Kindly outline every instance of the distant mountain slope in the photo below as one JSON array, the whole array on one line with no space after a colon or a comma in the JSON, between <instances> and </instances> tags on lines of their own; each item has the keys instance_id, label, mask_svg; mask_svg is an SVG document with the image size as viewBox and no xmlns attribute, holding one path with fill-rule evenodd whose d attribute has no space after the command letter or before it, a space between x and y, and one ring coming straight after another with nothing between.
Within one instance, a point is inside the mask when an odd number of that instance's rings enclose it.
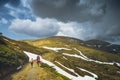
<instances>
[{"instance_id":1,"label":"distant mountain slope","mask_svg":"<svg viewBox=\"0 0 120 80\"><path fill-rule=\"evenodd\" d=\"M39 54L41 53L40 49L39 49L28 44L24 42L18 41L13 40L3 36L0 36L0 79L6 77L6 75L8 75L13 72L21 68L22 68L23 65L28 62L28 57L22 52L24 51L28 51L36 53L40 53Z\"/></svg>"},{"instance_id":2,"label":"distant mountain slope","mask_svg":"<svg viewBox=\"0 0 120 80\"><path fill-rule=\"evenodd\" d=\"M110 45L110 43L100 40L93 40L95 39L91 40L85 41L86 44L95 45L102 45L107 46L105 45Z\"/></svg>"},{"instance_id":3,"label":"distant mountain slope","mask_svg":"<svg viewBox=\"0 0 120 80\"><path fill-rule=\"evenodd\" d=\"M70 74L74 75L75 76L79 75L82 76L88 75L89 76L93 76L93 75L89 73L91 72L97 75L99 77L94 80L119 80L120 78L120 59L120 55L118 54L114 54L106 51L100 50L91 46L91 45L95 45L95 44L100 45L109 45L109 43L102 41L104 42L99 41L94 44L92 44L94 43L88 44L89 43L78 39L68 37L56 36L58 37L53 37L41 39L35 40L30 40L24 41L34 46L42 49L46 49L46 53L43 55L41 56L45 59L52 62L53 63L58 66L62 69ZM89 44L90 46L88 46Z\"/></svg>"},{"instance_id":4,"label":"distant mountain slope","mask_svg":"<svg viewBox=\"0 0 120 80\"><path fill-rule=\"evenodd\" d=\"M36 46L49 45L54 46L54 45L58 46L62 46L60 45L64 46L62 45L65 44L67 44L65 45L63 45L65 46L68 44L79 44L84 41L74 38L70 37L59 36L56 36L52 37L46 38L34 40L26 40L24 41L32 45ZM53 45L52 45L52 44L53 44Z\"/></svg>"},{"instance_id":5,"label":"distant mountain slope","mask_svg":"<svg viewBox=\"0 0 120 80\"><path fill-rule=\"evenodd\" d=\"M46 45L54 44L53 47L55 44L60 46L62 44L67 44L65 45L70 44L74 44L81 45L93 48L100 50L101 50L112 53L116 53L120 54L120 45L112 44L108 42L100 40L93 40L95 39L91 40L85 41L78 39L70 37L59 36L55 36L53 37L45 38L45 39L31 40L26 41L24 42L28 42L30 45L32 41L32 45L37 46L39 46L43 44L43 45L47 44Z\"/></svg>"},{"instance_id":6,"label":"distant mountain slope","mask_svg":"<svg viewBox=\"0 0 120 80\"><path fill-rule=\"evenodd\" d=\"M89 41L85 41L84 44L84 45L98 49L103 50L109 52L116 53L120 54L120 45L112 44L108 42L99 40L87 40Z\"/></svg>"}]
</instances>

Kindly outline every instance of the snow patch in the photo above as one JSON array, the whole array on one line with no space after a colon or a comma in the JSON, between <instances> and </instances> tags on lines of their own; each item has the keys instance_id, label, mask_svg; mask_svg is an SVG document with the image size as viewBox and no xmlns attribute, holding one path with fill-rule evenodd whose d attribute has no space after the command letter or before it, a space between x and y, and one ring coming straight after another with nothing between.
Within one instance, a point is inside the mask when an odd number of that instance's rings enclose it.
<instances>
[{"instance_id":1,"label":"snow patch","mask_svg":"<svg viewBox=\"0 0 120 80\"><path fill-rule=\"evenodd\" d=\"M86 76L83 77L79 76L77 77L70 74L60 68L51 62L44 59L40 56L41 60L41 62L48 64L49 66L53 66L54 70L55 68L57 72L71 79L72 80L97 80L93 78L94 77ZM28 59L34 58L32 59L36 59L37 55L29 52L24 51L24 53L30 58ZM72 72L72 69L68 69L71 70Z\"/></svg>"},{"instance_id":2,"label":"snow patch","mask_svg":"<svg viewBox=\"0 0 120 80\"><path fill-rule=\"evenodd\" d=\"M79 68L77 69L81 69L80 70L88 73L92 75L93 75L94 78L98 78L99 77L95 74L89 71L82 68L77 67Z\"/></svg>"},{"instance_id":3,"label":"snow patch","mask_svg":"<svg viewBox=\"0 0 120 80\"><path fill-rule=\"evenodd\" d=\"M64 56L62 57L67 60L69 60Z\"/></svg>"},{"instance_id":4,"label":"snow patch","mask_svg":"<svg viewBox=\"0 0 120 80\"><path fill-rule=\"evenodd\" d=\"M103 45L98 45L98 48L101 48L102 46Z\"/></svg>"},{"instance_id":5,"label":"snow patch","mask_svg":"<svg viewBox=\"0 0 120 80\"><path fill-rule=\"evenodd\" d=\"M116 62L113 62L119 67L120 67L120 63Z\"/></svg>"},{"instance_id":6,"label":"snow patch","mask_svg":"<svg viewBox=\"0 0 120 80\"><path fill-rule=\"evenodd\" d=\"M77 75L74 71L74 70L66 67L59 62L58 61L54 61L66 69L72 72Z\"/></svg>"},{"instance_id":7,"label":"snow patch","mask_svg":"<svg viewBox=\"0 0 120 80\"><path fill-rule=\"evenodd\" d=\"M88 44L87 44L87 46L92 46Z\"/></svg>"},{"instance_id":8,"label":"snow patch","mask_svg":"<svg viewBox=\"0 0 120 80\"><path fill-rule=\"evenodd\" d=\"M63 53L63 55L74 57L83 59L84 60L94 62L101 64L106 64L113 65L115 63L111 62L103 62L95 60L89 58L83 54L82 53L82 52L75 48L74 49L80 53L80 55L74 54Z\"/></svg>"},{"instance_id":9,"label":"snow patch","mask_svg":"<svg viewBox=\"0 0 120 80\"><path fill-rule=\"evenodd\" d=\"M60 50L70 50L72 49L65 48L61 48L53 47L55 48L51 47L43 46L43 48L55 51L56 52L58 52Z\"/></svg>"},{"instance_id":10,"label":"snow patch","mask_svg":"<svg viewBox=\"0 0 120 80\"><path fill-rule=\"evenodd\" d=\"M113 51L116 51L116 49L113 49Z\"/></svg>"},{"instance_id":11,"label":"snow patch","mask_svg":"<svg viewBox=\"0 0 120 80\"><path fill-rule=\"evenodd\" d=\"M4 40L9 42L9 40L8 40L4 38L3 37Z\"/></svg>"},{"instance_id":12,"label":"snow patch","mask_svg":"<svg viewBox=\"0 0 120 80\"><path fill-rule=\"evenodd\" d=\"M97 75L95 75L95 74L84 69L83 70L89 73L90 73L96 77L94 77L94 78L86 75L83 77L78 74L72 69L66 67L59 62L55 61L57 63L66 69L72 72L78 76L76 78L75 76L71 79L74 80L95 80L95 78L98 78ZM82 68L81 67L81 69L82 69Z\"/></svg>"},{"instance_id":13,"label":"snow patch","mask_svg":"<svg viewBox=\"0 0 120 80\"><path fill-rule=\"evenodd\" d=\"M20 70L22 67L23 66L20 66L16 68L18 69L16 70Z\"/></svg>"},{"instance_id":14,"label":"snow patch","mask_svg":"<svg viewBox=\"0 0 120 80\"><path fill-rule=\"evenodd\" d=\"M118 71L116 72L120 74L120 71Z\"/></svg>"},{"instance_id":15,"label":"snow patch","mask_svg":"<svg viewBox=\"0 0 120 80\"><path fill-rule=\"evenodd\" d=\"M33 60L36 60L37 56L37 55L26 51L22 51L29 57L29 62L33 57Z\"/></svg>"}]
</instances>

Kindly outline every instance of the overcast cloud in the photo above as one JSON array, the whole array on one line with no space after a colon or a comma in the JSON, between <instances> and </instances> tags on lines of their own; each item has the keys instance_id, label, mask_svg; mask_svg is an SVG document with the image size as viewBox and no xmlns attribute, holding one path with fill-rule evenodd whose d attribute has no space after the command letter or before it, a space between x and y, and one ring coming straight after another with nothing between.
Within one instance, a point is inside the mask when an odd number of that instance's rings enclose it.
<instances>
[{"instance_id":1,"label":"overcast cloud","mask_svg":"<svg viewBox=\"0 0 120 80\"><path fill-rule=\"evenodd\" d=\"M82 1L78 0L32 0L31 5L32 8L34 13L38 16L45 18L46 17L52 18L56 18L57 20L68 21L77 21L81 22L90 20L91 21L95 21L99 20L103 15L104 17L106 5L104 0L80 0Z\"/></svg>"},{"instance_id":2,"label":"overcast cloud","mask_svg":"<svg viewBox=\"0 0 120 80\"><path fill-rule=\"evenodd\" d=\"M50 18L54 18L60 21L67 22L76 21L78 24L78 26L73 29L77 29L72 33L70 34L78 38L86 40L91 39L99 39L113 41L120 40L120 5L120 0L32 0L31 6L34 13L37 16L45 18L46 17ZM72 30L70 28L72 28L74 27L70 25L68 29L68 30ZM82 30L80 26L80 25L82 25ZM78 34L74 34L74 32L76 33ZM67 34L69 33L65 33L63 34ZM79 31L75 32L77 30ZM63 30L64 31L67 29Z\"/></svg>"},{"instance_id":3,"label":"overcast cloud","mask_svg":"<svg viewBox=\"0 0 120 80\"><path fill-rule=\"evenodd\" d=\"M0 0L0 17L1 23L6 24L11 21L11 25L9 26L9 30L11 30L17 33L26 34L30 36L41 38L39 37L45 37L58 35L75 37L83 40L96 39L111 41L120 43L120 0Z\"/></svg>"}]
</instances>

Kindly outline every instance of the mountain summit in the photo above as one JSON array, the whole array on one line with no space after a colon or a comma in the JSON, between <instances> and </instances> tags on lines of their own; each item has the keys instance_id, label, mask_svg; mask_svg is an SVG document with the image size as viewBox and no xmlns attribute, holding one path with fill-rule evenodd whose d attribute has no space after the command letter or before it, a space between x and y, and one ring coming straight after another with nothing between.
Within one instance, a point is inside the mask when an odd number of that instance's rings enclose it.
<instances>
[{"instance_id":1,"label":"mountain summit","mask_svg":"<svg viewBox=\"0 0 120 80\"><path fill-rule=\"evenodd\" d=\"M120 78L120 55L111 53L108 51L102 50L92 46L95 45L102 45L106 46L111 44L110 43L98 41L98 43L96 40L92 41L83 41L75 38L59 36L55 37L51 37L42 39L34 40L30 40L18 41L12 40L2 36L1 38L0 36L0 42L1 50L0 54L1 56L0 61L2 64L0 70L1 68L1 75L0 77L6 80L8 79L11 80L28 80L32 79L39 80L43 80L47 79L52 80L109 80L119 80ZM30 65L26 63L28 63L29 59L33 58L35 61L37 54L41 55L41 65L38 69L38 65L37 67L35 62L32 69L31 67L30 69ZM17 74L12 73L13 71L17 71L15 70L21 67L18 66L22 66L23 69L18 72L17 73ZM6 64L2 63L4 61L5 59L7 64ZM17 59L18 63L14 63ZM5 77L9 75L11 76L6 78ZM12 65L9 67L10 64L15 64L13 65ZM26 64L26 67L23 65ZM11 70L12 68L12 72Z\"/></svg>"},{"instance_id":2,"label":"mountain summit","mask_svg":"<svg viewBox=\"0 0 120 80\"><path fill-rule=\"evenodd\" d=\"M89 71L97 75L98 77L99 78L95 77L96 80L98 79L103 80L112 80L114 79L119 80L120 78L118 75L120 74L119 72L120 70L120 55L118 54L113 54L114 52L111 53L110 51L99 48L95 46L95 47L92 46L97 45L109 46L111 45L112 46L110 43L103 41L96 40L84 41L74 38L68 37L58 36L54 36L56 37L43 38L45 39L32 40L24 41L34 46L42 49L42 48L47 50L45 54L42 56L47 60L48 60L52 62L67 72L75 76L77 76L76 74L84 76L89 75L93 76L87 71ZM69 69L74 69L72 70L75 72L71 72ZM67 66L68 70L65 68Z\"/></svg>"}]
</instances>

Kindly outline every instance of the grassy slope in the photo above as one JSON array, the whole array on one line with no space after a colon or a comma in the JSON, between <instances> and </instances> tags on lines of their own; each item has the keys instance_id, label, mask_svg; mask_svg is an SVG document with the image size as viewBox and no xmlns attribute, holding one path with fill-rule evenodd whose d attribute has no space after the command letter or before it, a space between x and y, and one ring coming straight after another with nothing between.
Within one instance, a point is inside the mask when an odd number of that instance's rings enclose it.
<instances>
[{"instance_id":1,"label":"grassy slope","mask_svg":"<svg viewBox=\"0 0 120 80\"><path fill-rule=\"evenodd\" d=\"M27 56L22 53L18 50L17 51L16 47L14 47L13 48L12 43L10 43L12 40L11 41L6 38L2 36L0 36L0 78L2 78L14 71L16 71L16 69L17 67L26 63L28 58L27 57Z\"/></svg>"},{"instance_id":2,"label":"grassy slope","mask_svg":"<svg viewBox=\"0 0 120 80\"><path fill-rule=\"evenodd\" d=\"M32 52L38 54L44 53L44 50L42 50L38 48L32 46L26 43L25 42L12 40L3 36L0 36L0 78L3 78L7 76L5 75L8 75L13 72L17 70L17 66L18 67L21 65L23 65L28 62L28 58L23 52L23 51L27 51Z\"/></svg>"},{"instance_id":3,"label":"grassy slope","mask_svg":"<svg viewBox=\"0 0 120 80\"><path fill-rule=\"evenodd\" d=\"M51 37L53 38L49 38L38 40L25 41L28 42L30 44L40 48L40 47L44 46L59 47L64 47L72 49L73 50L68 51L64 50L62 50L56 53L56 52L49 50L46 51L46 54L43 55L44 58L54 63L62 68L67 71L67 70L62 67L58 64L53 61L58 61L64 65L75 70L77 73L83 76L86 74L89 75L91 74L86 73L82 71L81 71L77 68L75 67L80 67L97 74L99 76L99 80L119 80L120 78L119 76L120 74L116 72L119 71L120 71L120 69L114 66L108 65L96 64L98 63L84 61L84 60L72 57L70 57L62 55L63 51L64 52L72 54L79 54L78 52L73 49L73 48L77 48L78 49L85 55L92 59L97 60L109 62L111 62L115 61L120 63L120 55L116 54L112 54L112 53L105 52L98 50L92 49L94 48L86 47L79 44L83 42L81 41L77 41L77 40L73 38L71 39L72 38L60 37ZM63 56L67 58L69 60L64 59ZM74 75L74 74L68 71L70 73Z\"/></svg>"}]
</instances>

